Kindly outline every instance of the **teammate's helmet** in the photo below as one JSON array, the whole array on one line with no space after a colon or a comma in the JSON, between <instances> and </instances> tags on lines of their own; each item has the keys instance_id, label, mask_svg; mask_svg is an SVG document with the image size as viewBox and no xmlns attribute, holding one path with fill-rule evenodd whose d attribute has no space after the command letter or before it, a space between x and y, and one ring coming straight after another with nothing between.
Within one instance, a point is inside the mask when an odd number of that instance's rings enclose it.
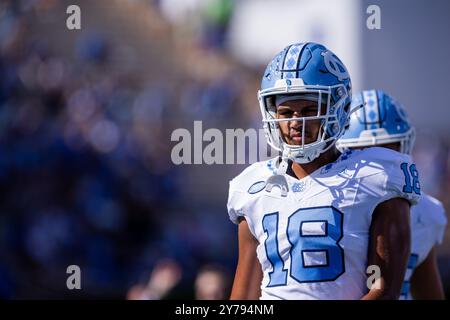
<instances>
[{"instance_id":1,"label":"teammate's helmet","mask_svg":"<svg viewBox=\"0 0 450 320\"><path fill-rule=\"evenodd\" d=\"M346 68L339 58L332 52L322 45L314 43L297 43L289 46L275 56L266 68L258 95L266 137L270 146L283 153L283 159L290 159L299 163L307 163L312 161L322 153L332 147L335 142L343 133L348 122L351 99L351 80ZM315 142L304 144L305 133L302 133L302 145L296 145L288 144L283 140L278 123L282 121L295 121L303 122L303 129L309 121L321 120L321 129ZM318 101L318 116L281 119L277 119L276 114L277 104L281 101L292 100L292 95L297 98ZM321 107L326 102L326 111L324 112Z\"/></svg>"},{"instance_id":2,"label":"teammate's helmet","mask_svg":"<svg viewBox=\"0 0 450 320\"><path fill-rule=\"evenodd\" d=\"M365 90L354 96L352 103L352 107L363 104L364 106L351 114L349 127L336 144L337 147L342 150L346 148L357 147L367 147L399 142L401 147L400 152L408 154L411 154L413 148L415 137L415 129L410 123L406 113L400 104L387 94L380 90Z\"/></svg>"}]
</instances>

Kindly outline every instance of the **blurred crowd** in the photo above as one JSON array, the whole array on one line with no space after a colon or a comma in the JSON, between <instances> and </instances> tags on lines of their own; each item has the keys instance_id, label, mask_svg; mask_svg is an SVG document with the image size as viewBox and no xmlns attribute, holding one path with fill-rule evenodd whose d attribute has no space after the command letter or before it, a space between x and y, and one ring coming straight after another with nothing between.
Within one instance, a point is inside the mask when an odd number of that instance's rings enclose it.
<instances>
[{"instance_id":1,"label":"blurred crowd","mask_svg":"<svg viewBox=\"0 0 450 320\"><path fill-rule=\"evenodd\" d=\"M259 70L247 70L227 53L227 26L233 11L233 0L147 1L108 1L108 7L79 0L83 16L88 12L93 16L110 15L113 22L121 19L137 26L128 30L117 24L105 22L83 26L82 31L65 31L65 10L69 2L48 0L7 0L0 3L0 298L98 298L161 299L182 298L215 299L228 297L236 260L236 229L226 217L227 180L239 171L216 166L216 183L224 185L220 195L213 187L196 190L201 196L193 200L191 180L198 179L198 168L172 165L170 135L174 128L191 128L193 120L203 120L211 127L260 127L256 98ZM419 162L439 164L428 168L424 182L441 200L450 190L450 155L445 139L438 145L422 144L418 151ZM74 264L79 265L82 273L81 291L66 289L66 267ZM48 32L56 25L62 29L58 38ZM443 263L450 266L450 256L442 254Z\"/></svg>"},{"instance_id":2,"label":"blurred crowd","mask_svg":"<svg viewBox=\"0 0 450 320\"><path fill-rule=\"evenodd\" d=\"M221 46L223 34L222 28L212 29L185 54L191 61L180 62L174 76L155 74L139 74L139 61L132 59L136 52L125 52L124 61L135 64L122 69L116 65L122 44L110 34L93 29L81 32L69 54L62 54L57 41L37 30L43 18L65 12L64 3L53 1L1 1L0 9L0 298L33 298L60 297L125 298L128 288L137 283L145 283L154 267L152 277L166 274L170 278L173 268L158 272L158 264L166 258L174 265L181 284L180 295L192 295L196 275L203 265L218 263L227 268L233 267L231 243L220 243L232 238L233 228L218 227L212 234L206 224L195 220L209 221L214 219L194 216L183 193L183 169L172 165L170 159L170 131L187 123L219 114L224 115L231 107L239 94L229 76L230 65L223 57L210 51ZM164 38L174 37L166 53L157 57L170 62L178 58L180 44L173 29L168 28L154 3L142 3L161 20L150 40L154 46L164 45ZM66 267L72 264L80 265L82 273L82 292L69 292L65 287ZM212 59L217 77L213 78L203 69L195 70L191 60ZM204 215L220 214L227 220L222 202L217 208L201 208ZM161 297L164 291L155 279L156 296ZM197 279L201 286L209 276L207 271ZM90 3L83 2L82 13L89 9ZM200 289L200 296L210 294L207 289ZM130 4L118 2L113 5L126 7ZM158 65L159 61L155 59L146 63Z\"/></svg>"}]
</instances>

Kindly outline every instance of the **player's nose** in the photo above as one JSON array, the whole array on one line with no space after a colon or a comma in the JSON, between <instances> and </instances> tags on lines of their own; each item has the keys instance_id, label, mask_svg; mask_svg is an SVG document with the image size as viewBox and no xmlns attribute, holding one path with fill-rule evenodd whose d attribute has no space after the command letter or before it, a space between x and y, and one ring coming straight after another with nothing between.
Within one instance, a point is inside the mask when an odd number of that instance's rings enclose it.
<instances>
[{"instance_id":1,"label":"player's nose","mask_svg":"<svg viewBox=\"0 0 450 320\"><path fill-rule=\"evenodd\" d=\"M300 118L304 116L301 110L297 110L293 112L293 116L291 117Z\"/></svg>"},{"instance_id":2,"label":"player's nose","mask_svg":"<svg viewBox=\"0 0 450 320\"><path fill-rule=\"evenodd\" d=\"M303 121L301 119L297 119L302 117L301 113L297 111L296 111L292 114L292 118L293 118L290 122L292 126L297 125L303 124Z\"/></svg>"}]
</instances>

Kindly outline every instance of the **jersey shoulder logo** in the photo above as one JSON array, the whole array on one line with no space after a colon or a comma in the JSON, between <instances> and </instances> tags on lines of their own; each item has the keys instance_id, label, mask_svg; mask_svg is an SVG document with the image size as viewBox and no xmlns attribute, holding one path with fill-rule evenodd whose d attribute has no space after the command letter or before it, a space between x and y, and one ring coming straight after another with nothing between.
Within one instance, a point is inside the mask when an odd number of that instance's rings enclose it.
<instances>
[{"instance_id":1,"label":"jersey shoulder logo","mask_svg":"<svg viewBox=\"0 0 450 320\"><path fill-rule=\"evenodd\" d=\"M261 191L265 188L266 184L266 182L264 181L259 181L254 183L253 183L248 190L248 193L251 194L255 194Z\"/></svg>"}]
</instances>

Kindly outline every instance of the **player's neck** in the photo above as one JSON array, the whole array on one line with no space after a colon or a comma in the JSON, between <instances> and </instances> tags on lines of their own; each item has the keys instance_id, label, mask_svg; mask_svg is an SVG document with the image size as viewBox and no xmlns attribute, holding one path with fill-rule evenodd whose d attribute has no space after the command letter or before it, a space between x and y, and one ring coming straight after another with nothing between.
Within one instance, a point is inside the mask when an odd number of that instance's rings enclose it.
<instances>
[{"instance_id":1,"label":"player's neck","mask_svg":"<svg viewBox=\"0 0 450 320\"><path fill-rule=\"evenodd\" d=\"M315 160L309 163L304 164L300 164L295 162L292 163L292 169L295 174L297 178L301 179L309 175L315 171L319 168L329 163L336 161L340 155L340 153L334 146L327 151L322 154Z\"/></svg>"}]
</instances>

